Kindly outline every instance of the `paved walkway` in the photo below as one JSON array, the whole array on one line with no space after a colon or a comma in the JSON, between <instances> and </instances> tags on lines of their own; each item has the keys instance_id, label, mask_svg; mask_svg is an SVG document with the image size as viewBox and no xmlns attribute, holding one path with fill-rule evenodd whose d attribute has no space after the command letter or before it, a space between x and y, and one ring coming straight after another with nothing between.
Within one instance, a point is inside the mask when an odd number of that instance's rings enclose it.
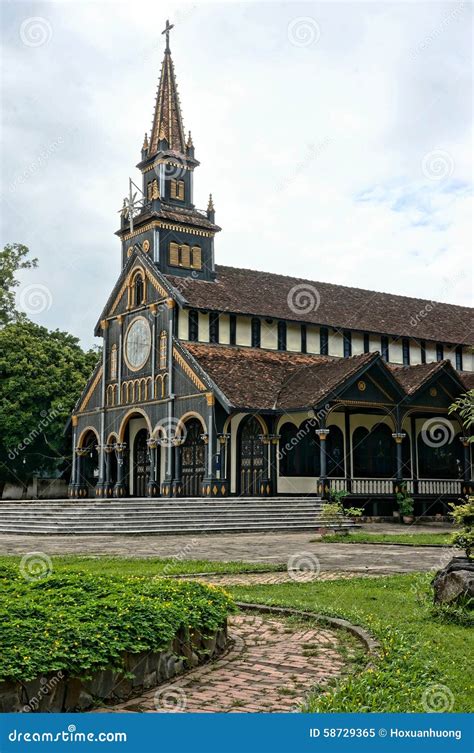
<instances>
[{"instance_id":1,"label":"paved walkway","mask_svg":"<svg viewBox=\"0 0 474 753\"><path fill-rule=\"evenodd\" d=\"M230 618L229 625L233 646L221 659L203 666L145 693L140 697L118 705L98 710L94 713L107 712L287 712L296 711L310 690L317 684L322 684L350 669L350 660L358 644L346 631L324 628L307 623L296 623L287 619L256 615L241 614Z\"/></svg>"},{"instance_id":2,"label":"paved walkway","mask_svg":"<svg viewBox=\"0 0 474 753\"><path fill-rule=\"evenodd\" d=\"M344 572L391 574L389 573L421 571L438 568L441 559L446 556L446 549L433 547L403 547L395 545L341 544L320 543L312 532L263 532L255 533L210 534L171 536L32 536L12 534L0 534L0 554L14 554L22 556L31 551L41 551L49 555L58 554L74 554L98 556L151 557L220 561L240 561L260 563L287 563L290 558L296 559L310 553L317 558L321 572ZM403 530L406 534L406 526L370 525L370 531L379 532ZM416 526L417 531L444 531L446 527Z\"/></svg>"}]
</instances>

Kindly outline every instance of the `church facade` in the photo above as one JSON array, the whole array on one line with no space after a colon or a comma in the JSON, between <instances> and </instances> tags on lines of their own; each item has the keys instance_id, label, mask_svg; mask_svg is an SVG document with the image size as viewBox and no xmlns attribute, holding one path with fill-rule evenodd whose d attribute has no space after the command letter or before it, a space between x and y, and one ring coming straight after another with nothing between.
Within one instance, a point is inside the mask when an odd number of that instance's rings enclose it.
<instances>
[{"instance_id":1,"label":"church facade","mask_svg":"<svg viewBox=\"0 0 474 753\"><path fill-rule=\"evenodd\" d=\"M167 28L165 51L150 134L145 135L138 166L143 182L125 199L118 236L121 244L122 271L97 322L95 334L102 338L102 356L72 414L73 458L69 497L204 497L317 495L326 497L344 490L365 505L368 514L391 514L395 507L395 494L402 488L416 497L416 514L441 511L445 502L467 492L472 487L472 451L458 418L447 411L454 399L474 386L474 370L472 310L468 308L215 264L214 244L219 228L211 196L206 211L197 210L193 202L194 172L199 166L191 136L184 130Z\"/></svg>"}]
</instances>

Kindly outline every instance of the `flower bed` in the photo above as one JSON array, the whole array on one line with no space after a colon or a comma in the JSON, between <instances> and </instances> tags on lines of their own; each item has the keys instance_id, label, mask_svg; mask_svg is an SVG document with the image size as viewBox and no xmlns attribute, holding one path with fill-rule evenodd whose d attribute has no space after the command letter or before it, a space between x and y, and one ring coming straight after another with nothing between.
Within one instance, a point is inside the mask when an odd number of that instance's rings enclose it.
<instances>
[{"instance_id":1,"label":"flower bed","mask_svg":"<svg viewBox=\"0 0 474 753\"><path fill-rule=\"evenodd\" d=\"M225 648L227 615L234 609L232 600L222 590L198 583L149 578L88 575L84 572L53 574L44 578L24 577L15 566L0 567L0 711L22 710L61 711L87 708L97 699L124 699L209 659Z\"/></svg>"}]
</instances>

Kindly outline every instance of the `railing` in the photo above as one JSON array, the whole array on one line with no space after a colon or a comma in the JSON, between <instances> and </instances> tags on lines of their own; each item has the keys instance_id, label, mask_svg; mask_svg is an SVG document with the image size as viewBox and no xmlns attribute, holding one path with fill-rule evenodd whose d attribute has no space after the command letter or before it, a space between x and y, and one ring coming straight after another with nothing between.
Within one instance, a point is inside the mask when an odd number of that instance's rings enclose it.
<instances>
[{"instance_id":1,"label":"railing","mask_svg":"<svg viewBox=\"0 0 474 753\"><path fill-rule=\"evenodd\" d=\"M418 494L437 495L450 494L457 495L461 495L461 480L445 479L439 479L435 480L431 479L432 480L418 480Z\"/></svg>"},{"instance_id":2,"label":"railing","mask_svg":"<svg viewBox=\"0 0 474 753\"><path fill-rule=\"evenodd\" d=\"M335 492L346 490L350 493L356 495L374 495L395 494L395 487L399 485L394 478L354 478L350 479L342 478L328 478L327 481L331 490ZM462 481L457 479L429 479L421 480L405 479L401 482L405 488L408 494L431 495L461 495L462 491Z\"/></svg>"},{"instance_id":3,"label":"railing","mask_svg":"<svg viewBox=\"0 0 474 753\"><path fill-rule=\"evenodd\" d=\"M383 479L379 478L375 479L352 479L351 484L351 492L354 494L393 494L393 479Z\"/></svg>"}]
</instances>

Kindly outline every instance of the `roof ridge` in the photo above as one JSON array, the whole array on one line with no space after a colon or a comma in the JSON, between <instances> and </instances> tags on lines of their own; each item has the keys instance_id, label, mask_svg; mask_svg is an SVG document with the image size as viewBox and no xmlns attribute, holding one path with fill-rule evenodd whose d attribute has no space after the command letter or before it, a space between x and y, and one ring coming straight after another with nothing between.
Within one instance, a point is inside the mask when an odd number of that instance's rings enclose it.
<instances>
[{"instance_id":1,"label":"roof ridge","mask_svg":"<svg viewBox=\"0 0 474 753\"><path fill-rule=\"evenodd\" d=\"M474 307L448 303L441 301L436 301L432 299L420 298L384 291L341 284L321 281L300 277L262 270L258 270L250 268L230 266L230 265L216 264L216 272L220 269L224 269L268 275L273 277L318 285L322 285L339 289L356 290L365 293L394 297L400 299L425 303L429 303L437 305L448 306L459 309L465 309L474 311Z\"/></svg>"}]
</instances>

